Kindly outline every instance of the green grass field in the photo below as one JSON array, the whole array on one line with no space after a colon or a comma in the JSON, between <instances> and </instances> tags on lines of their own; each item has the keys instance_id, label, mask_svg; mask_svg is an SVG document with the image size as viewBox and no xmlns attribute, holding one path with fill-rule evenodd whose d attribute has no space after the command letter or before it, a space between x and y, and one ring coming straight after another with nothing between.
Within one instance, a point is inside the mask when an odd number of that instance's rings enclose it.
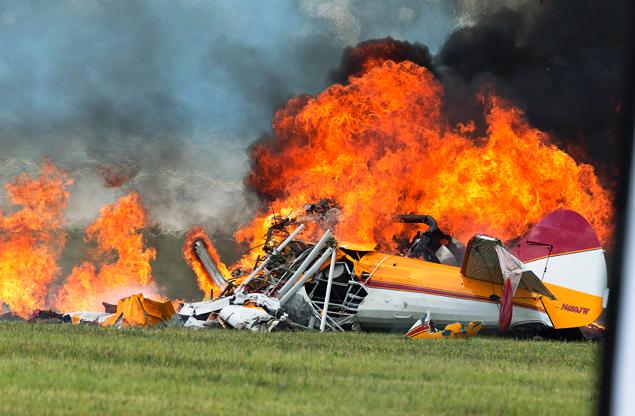
<instances>
[{"instance_id":1,"label":"green grass field","mask_svg":"<svg viewBox=\"0 0 635 416\"><path fill-rule=\"evenodd\" d=\"M194 415L213 414L453 414L588 414L594 412L600 345L585 342L525 341L478 336L467 340L409 340L397 335L360 333L277 333L267 334L220 330L191 330L178 328L117 330L85 326L0 322L0 414L190 414Z\"/></svg>"}]
</instances>

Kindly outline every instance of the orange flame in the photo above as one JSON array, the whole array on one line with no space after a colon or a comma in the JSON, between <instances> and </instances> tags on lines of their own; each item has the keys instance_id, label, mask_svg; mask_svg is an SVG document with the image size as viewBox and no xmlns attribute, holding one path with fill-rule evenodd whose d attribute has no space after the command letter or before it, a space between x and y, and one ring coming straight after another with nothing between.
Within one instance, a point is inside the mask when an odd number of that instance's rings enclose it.
<instances>
[{"instance_id":1,"label":"orange flame","mask_svg":"<svg viewBox=\"0 0 635 416\"><path fill-rule=\"evenodd\" d=\"M132 193L120 198L117 202L103 207L97 220L86 229L87 240L95 241L97 245L91 255L91 259L74 268L57 294L55 306L61 311L78 310L100 310L102 301L115 301L119 298L142 290L146 296L158 297L152 276L150 261L156 257L155 248L146 247L143 239L142 230L146 226L147 217L146 212L142 205L138 194Z\"/></svg>"},{"instance_id":2,"label":"orange flame","mask_svg":"<svg viewBox=\"0 0 635 416\"><path fill-rule=\"evenodd\" d=\"M25 173L19 175L13 183L8 183L5 187L10 202L14 205L21 206L21 209L10 215L4 215L0 210L0 302L6 302L15 314L25 317L35 310L45 307L48 286L55 280L60 271L57 261L65 243L64 220L64 213L69 195L67 188L73 183L66 173L56 168L52 163L45 161L38 177L32 177Z\"/></svg>"},{"instance_id":3,"label":"orange flame","mask_svg":"<svg viewBox=\"0 0 635 416\"><path fill-rule=\"evenodd\" d=\"M195 227L189 230L185 238L183 249L183 255L186 262L194 271L197 278L197 282L201 291L205 294L205 298L213 297L212 294L219 294L219 289L208 274L195 252L194 247L195 241L202 240L206 246L209 253L212 259L216 264L219 270L224 277L229 280L231 275L226 266L221 260L216 250L209 237L204 231L202 227Z\"/></svg>"},{"instance_id":4,"label":"orange flame","mask_svg":"<svg viewBox=\"0 0 635 416\"><path fill-rule=\"evenodd\" d=\"M452 126L446 125L443 107L443 87L428 70L408 61L397 63L388 60L378 67L374 61L372 68L358 77L351 77L349 85L333 85L315 97L305 95L290 100L273 118L275 137L252 147L254 166L246 182L271 202L268 211L284 212L323 198L334 199L342 210L335 232L340 240L355 242L376 242L386 249L395 249L393 235L408 236L407 226L395 222L395 215L406 213L430 214L437 218L442 229L465 242L475 233L485 233L507 240L517 237L546 214L558 208L568 208L578 211L589 220L602 242L607 244L612 232L613 216L610 193L602 188L592 166L578 163L569 155L551 144L548 135L530 126L518 109L498 97L488 97L487 135L473 139L474 123ZM263 242L269 215L263 213L236 234L237 240L252 245Z\"/></svg>"}]
</instances>

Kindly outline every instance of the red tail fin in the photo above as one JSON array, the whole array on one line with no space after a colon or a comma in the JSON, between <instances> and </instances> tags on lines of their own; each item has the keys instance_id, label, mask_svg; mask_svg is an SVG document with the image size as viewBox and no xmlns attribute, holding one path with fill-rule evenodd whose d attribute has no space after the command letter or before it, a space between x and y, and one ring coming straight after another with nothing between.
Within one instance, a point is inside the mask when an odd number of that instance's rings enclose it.
<instances>
[{"instance_id":1,"label":"red tail fin","mask_svg":"<svg viewBox=\"0 0 635 416\"><path fill-rule=\"evenodd\" d=\"M606 267L603 250L597 237L589 223L578 213L568 210L557 210L544 218L526 234L511 251L526 264L543 282L556 297L556 301L543 298L542 302L555 328L567 328L584 326L596 320L602 311L607 293L606 284Z\"/></svg>"},{"instance_id":2,"label":"red tail fin","mask_svg":"<svg viewBox=\"0 0 635 416\"><path fill-rule=\"evenodd\" d=\"M593 229L586 219L576 212L571 210L559 209L544 217L540 222L530 229L518 244L510 250L525 263L544 257L571 253L601 248L601 245Z\"/></svg>"}]
</instances>

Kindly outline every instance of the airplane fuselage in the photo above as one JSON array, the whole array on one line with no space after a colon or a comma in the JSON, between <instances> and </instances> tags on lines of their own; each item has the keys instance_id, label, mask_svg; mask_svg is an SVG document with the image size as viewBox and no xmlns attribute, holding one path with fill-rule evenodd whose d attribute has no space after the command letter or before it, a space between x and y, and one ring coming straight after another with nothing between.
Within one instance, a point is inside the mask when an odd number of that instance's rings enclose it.
<instances>
[{"instance_id":1,"label":"airplane fuselage","mask_svg":"<svg viewBox=\"0 0 635 416\"><path fill-rule=\"evenodd\" d=\"M376 252L372 252L364 255L354 264L359 276L364 272L372 274L366 283L367 295L360 304L356 316L362 328L372 330L391 330L400 331L408 328L429 310L433 322L440 326L454 322L466 322L477 320L484 322L486 328L495 330L498 326L500 300L502 285L468 278L462 275L459 267L450 266ZM550 327L551 322L538 295L518 289L514 301L512 327L522 325L539 325Z\"/></svg>"}]
</instances>

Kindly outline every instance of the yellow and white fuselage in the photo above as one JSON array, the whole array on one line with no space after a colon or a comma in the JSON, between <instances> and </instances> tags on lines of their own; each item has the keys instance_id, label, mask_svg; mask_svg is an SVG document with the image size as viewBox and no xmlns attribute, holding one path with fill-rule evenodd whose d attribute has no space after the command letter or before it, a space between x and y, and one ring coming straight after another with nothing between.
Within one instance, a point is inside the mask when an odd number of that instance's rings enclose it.
<instances>
[{"instance_id":1,"label":"yellow and white fuselage","mask_svg":"<svg viewBox=\"0 0 635 416\"><path fill-rule=\"evenodd\" d=\"M498 329L503 284L466 277L461 268L372 251L352 250L342 247L341 251L354 266L355 276L368 276L364 280L367 295L358 307L356 317L362 328L381 330L404 330L429 310L434 322L440 325L455 322L482 321L487 329ZM535 275L554 298L519 287L513 296L513 310L511 327L543 327L559 329L581 327L596 321L604 309L608 297L606 267L604 252L587 222L578 213L560 209L546 217L528 233L512 251L523 260L524 266Z\"/></svg>"}]
</instances>

